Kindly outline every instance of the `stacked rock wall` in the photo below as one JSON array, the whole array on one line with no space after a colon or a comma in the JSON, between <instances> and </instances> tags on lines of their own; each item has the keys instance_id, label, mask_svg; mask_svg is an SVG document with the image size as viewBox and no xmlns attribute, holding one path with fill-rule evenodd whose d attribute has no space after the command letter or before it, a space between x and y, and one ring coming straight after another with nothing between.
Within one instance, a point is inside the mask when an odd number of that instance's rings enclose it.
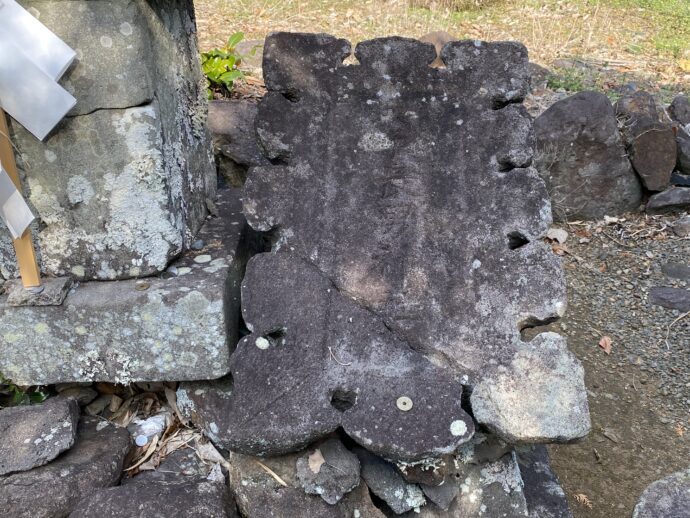
<instances>
[{"instance_id":1,"label":"stacked rock wall","mask_svg":"<svg viewBox=\"0 0 690 518\"><path fill-rule=\"evenodd\" d=\"M80 280L107 280L146 276L162 272L173 258L186 249L208 214L207 201L215 197L216 181L206 125L206 100L198 62L192 2L188 0L162 1L69 1L26 0L20 3L78 52L77 62L61 82L78 100L76 107L43 143L36 140L18 124L12 124L11 132L19 153L19 165L26 196L39 219L33 231L44 275L70 276ZM0 244L0 274L7 279L18 276L10 239L3 233Z\"/></svg>"}]
</instances>

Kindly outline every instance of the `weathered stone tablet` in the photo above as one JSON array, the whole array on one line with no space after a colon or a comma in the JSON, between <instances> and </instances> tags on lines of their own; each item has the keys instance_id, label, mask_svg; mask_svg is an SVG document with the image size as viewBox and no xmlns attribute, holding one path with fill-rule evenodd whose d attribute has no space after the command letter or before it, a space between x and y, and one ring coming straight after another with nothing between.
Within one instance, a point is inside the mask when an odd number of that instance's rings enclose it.
<instances>
[{"instance_id":1,"label":"weathered stone tablet","mask_svg":"<svg viewBox=\"0 0 690 518\"><path fill-rule=\"evenodd\" d=\"M342 64L350 52L349 43L329 36L277 33L266 39L263 72L269 92L258 107L257 134L272 165L250 169L243 197L245 216L255 229L273 233L274 251L251 259L242 288L243 317L251 334L242 340L232 358L232 386L211 402L207 394L188 391L192 402L211 406L215 438L230 448L253 454L271 455L294 450L340 426L363 447L392 460L415 460L453 451L472 434L472 420L461 410L462 385L476 386L502 368L512 365L526 345L520 338L520 329L560 317L565 309L565 283L560 261L541 240L552 222L546 186L531 165L532 153L531 120L520 103L528 89L527 52L521 44L466 41L447 43L441 54L447 68L430 68L436 55L434 46L398 37L361 42L356 49L357 65ZM539 435L538 440L566 440L581 436L589 426L581 371L569 379L539 384L555 420L565 423L555 436ZM586 426L568 427L571 409L585 409ZM568 355L566 348L558 348L553 355ZM572 390L562 391L563 383L572 382ZM557 366L561 360L553 358L546 364Z\"/></svg>"}]
</instances>

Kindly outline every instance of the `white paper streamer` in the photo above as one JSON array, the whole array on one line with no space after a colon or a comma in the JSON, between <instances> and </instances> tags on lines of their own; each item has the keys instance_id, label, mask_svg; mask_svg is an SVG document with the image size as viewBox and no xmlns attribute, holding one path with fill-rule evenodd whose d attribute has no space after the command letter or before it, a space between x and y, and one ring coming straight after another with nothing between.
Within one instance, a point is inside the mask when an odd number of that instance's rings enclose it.
<instances>
[{"instance_id":1,"label":"white paper streamer","mask_svg":"<svg viewBox=\"0 0 690 518\"><path fill-rule=\"evenodd\" d=\"M76 55L75 51L71 48L14 0L0 0L0 38L10 41L25 52L33 63L54 80L59 80L75 59Z\"/></svg>"},{"instance_id":2,"label":"white paper streamer","mask_svg":"<svg viewBox=\"0 0 690 518\"><path fill-rule=\"evenodd\" d=\"M9 229L13 239L17 239L21 237L31 223L35 218L25 201L8 174L0 163L0 217Z\"/></svg>"}]
</instances>

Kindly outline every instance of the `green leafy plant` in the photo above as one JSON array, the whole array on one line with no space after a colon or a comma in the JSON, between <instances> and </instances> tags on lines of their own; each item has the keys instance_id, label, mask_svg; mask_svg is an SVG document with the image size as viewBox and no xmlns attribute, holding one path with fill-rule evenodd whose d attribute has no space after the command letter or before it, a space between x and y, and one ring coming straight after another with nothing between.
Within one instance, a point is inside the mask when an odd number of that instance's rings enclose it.
<instances>
[{"instance_id":1,"label":"green leafy plant","mask_svg":"<svg viewBox=\"0 0 690 518\"><path fill-rule=\"evenodd\" d=\"M43 402L48 398L50 393L40 388L23 388L16 385L0 373L0 407L4 407L26 405Z\"/></svg>"},{"instance_id":2,"label":"green leafy plant","mask_svg":"<svg viewBox=\"0 0 690 518\"><path fill-rule=\"evenodd\" d=\"M207 92L209 99L213 98L214 92L227 96L231 92L236 81L244 79L245 75L239 68L241 64L243 56L237 52L236 47L244 38L243 32L235 32L227 41L226 45L201 54L202 65L202 69L207 79Z\"/></svg>"}]
</instances>

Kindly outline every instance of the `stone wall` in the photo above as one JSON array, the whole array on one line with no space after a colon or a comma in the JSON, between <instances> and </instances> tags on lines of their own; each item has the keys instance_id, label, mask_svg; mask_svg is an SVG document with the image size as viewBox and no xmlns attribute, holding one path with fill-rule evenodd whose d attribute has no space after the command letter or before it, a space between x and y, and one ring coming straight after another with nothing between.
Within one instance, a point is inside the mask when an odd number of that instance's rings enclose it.
<instances>
[{"instance_id":1,"label":"stone wall","mask_svg":"<svg viewBox=\"0 0 690 518\"><path fill-rule=\"evenodd\" d=\"M61 84L79 100L75 108L42 144L15 123L10 130L19 152L18 160L27 199L39 218L33 229L43 274L59 276L69 275L79 280L108 280L147 276L163 271L189 244L208 214L208 200L215 197L216 183L210 139L206 125L206 104L196 45L194 13L192 0L78 1L27 0L20 3L77 51L78 61L65 76ZM9 235L0 235L0 276L14 279L18 274Z\"/></svg>"}]
</instances>

